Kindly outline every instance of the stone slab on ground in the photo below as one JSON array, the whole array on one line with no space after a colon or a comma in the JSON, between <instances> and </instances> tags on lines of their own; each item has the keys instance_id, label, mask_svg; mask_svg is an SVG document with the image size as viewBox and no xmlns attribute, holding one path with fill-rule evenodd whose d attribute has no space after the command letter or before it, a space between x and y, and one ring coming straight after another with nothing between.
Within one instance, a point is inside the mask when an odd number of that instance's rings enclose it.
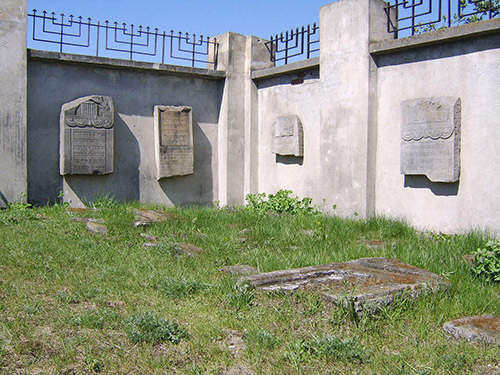
<instances>
[{"instance_id":1,"label":"stone slab on ground","mask_svg":"<svg viewBox=\"0 0 500 375\"><path fill-rule=\"evenodd\" d=\"M447 322L443 325L443 329L452 336L457 339L462 339L474 342L500 345L500 316L484 314L485 315L478 316L466 317Z\"/></svg>"},{"instance_id":2,"label":"stone slab on ground","mask_svg":"<svg viewBox=\"0 0 500 375\"><path fill-rule=\"evenodd\" d=\"M147 226L153 223L164 222L174 218L178 218L177 214L171 212L158 210L143 210L135 209L135 216L134 225L137 227L142 227Z\"/></svg>"},{"instance_id":3,"label":"stone slab on ground","mask_svg":"<svg viewBox=\"0 0 500 375\"><path fill-rule=\"evenodd\" d=\"M271 291L287 291L291 292L299 288L305 288L320 292L326 300L353 309L354 313L360 314L373 312L393 302L394 298L400 296L417 297L425 291L432 292L448 288L451 284L442 277L430 272L407 264L395 259L383 258L362 258L342 263L334 263L288 270L276 271L241 277L239 281L248 283L259 289Z\"/></svg>"},{"instance_id":4,"label":"stone slab on ground","mask_svg":"<svg viewBox=\"0 0 500 375\"><path fill-rule=\"evenodd\" d=\"M233 275L249 275L258 273L257 269L249 265L234 265L230 266L226 266L222 268L222 272L227 272Z\"/></svg>"},{"instance_id":5,"label":"stone slab on ground","mask_svg":"<svg viewBox=\"0 0 500 375\"><path fill-rule=\"evenodd\" d=\"M86 225L87 231L92 235L102 235L106 236L107 234L107 228L105 225L92 221L88 221Z\"/></svg>"},{"instance_id":6,"label":"stone slab on ground","mask_svg":"<svg viewBox=\"0 0 500 375\"><path fill-rule=\"evenodd\" d=\"M183 249L183 253L184 253L187 255L191 255L193 256L201 254L203 251L204 250L200 248L188 243L178 243L179 246Z\"/></svg>"},{"instance_id":7,"label":"stone slab on ground","mask_svg":"<svg viewBox=\"0 0 500 375\"><path fill-rule=\"evenodd\" d=\"M104 220L102 219L93 218L76 216L71 218L71 221L78 222L88 223L91 222L100 224L104 224Z\"/></svg>"}]
</instances>

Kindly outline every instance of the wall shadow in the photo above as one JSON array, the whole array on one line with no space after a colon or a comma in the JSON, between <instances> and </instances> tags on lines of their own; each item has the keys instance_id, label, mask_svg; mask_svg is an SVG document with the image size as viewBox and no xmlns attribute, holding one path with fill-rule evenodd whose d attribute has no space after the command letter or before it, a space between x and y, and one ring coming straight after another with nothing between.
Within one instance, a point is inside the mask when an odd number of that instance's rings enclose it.
<instances>
[{"instance_id":1,"label":"wall shadow","mask_svg":"<svg viewBox=\"0 0 500 375\"><path fill-rule=\"evenodd\" d=\"M434 195L439 196L454 196L458 195L459 187L459 181L452 183L431 182L426 175L405 175L404 180L404 187L414 188L419 189L427 189L431 190Z\"/></svg>"},{"instance_id":2,"label":"wall shadow","mask_svg":"<svg viewBox=\"0 0 500 375\"><path fill-rule=\"evenodd\" d=\"M291 155L282 155L276 154L276 163L284 164L289 165L298 165L302 166L303 165L304 157L300 157Z\"/></svg>"},{"instance_id":3,"label":"wall shadow","mask_svg":"<svg viewBox=\"0 0 500 375\"><path fill-rule=\"evenodd\" d=\"M110 194L115 200L122 201L139 200L139 173L140 151L138 142L122 119L116 112L114 127L114 170L112 174L98 176L84 175L65 175L66 182L75 194L84 202L92 202L100 196Z\"/></svg>"},{"instance_id":4,"label":"wall shadow","mask_svg":"<svg viewBox=\"0 0 500 375\"><path fill-rule=\"evenodd\" d=\"M472 44L470 38L444 44L438 44L426 46L421 46L403 51L383 54L379 55L372 55L374 61L379 68L388 66L405 64L446 58L469 54L493 49L497 49L500 44L500 34L492 34L475 37Z\"/></svg>"},{"instance_id":5,"label":"wall shadow","mask_svg":"<svg viewBox=\"0 0 500 375\"><path fill-rule=\"evenodd\" d=\"M214 152L207 136L198 123L193 120L193 142L194 166L192 175L169 177L160 180L159 184L164 193L171 202L175 205L183 206L209 204L213 202L213 187L212 160ZM216 123L212 125L216 128Z\"/></svg>"}]
</instances>

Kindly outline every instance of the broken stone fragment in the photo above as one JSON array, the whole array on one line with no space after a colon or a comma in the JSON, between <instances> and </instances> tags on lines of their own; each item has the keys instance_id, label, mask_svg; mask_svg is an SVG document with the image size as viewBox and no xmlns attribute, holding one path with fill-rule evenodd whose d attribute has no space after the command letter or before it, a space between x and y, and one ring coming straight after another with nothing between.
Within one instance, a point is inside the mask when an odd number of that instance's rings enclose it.
<instances>
[{"instance_id":1,"label":"broken stone fragment","mask_svg":"<svg viewBox=\"0 0 500 375\"><path fill-rule=\"evenodd\" d=\"M319 292L326 300L350 309L356 314L371 313L393 302L395 298L402 296L416 298L424 292L433 292L448 288L450 283L442 277L430 272L407 264L395 259L383 258L364 258L342 263L334 263L288 270L276 271L241 277L239 282L245 282L259 289L271 291L279 290L292 292L299 288L306 288L312 291Z\"/></svg>"},{"instance_id":2,"label":"broken stone fragment","mask_svg":"<svg viewBox=\"0 0 500 375\"><path fill-rule=\"evenodd\" d=\"M71 220L75 222L82 222L87 223L91 222L100 224L104 224L104 220L102 219L91 218L83 217L72 217Z\"/></svg>"},{"instance_id":3,"label":"broken stone fragment","mask_svg":"<svg viewBox=\"0 0 500 375\"><path fill-rule=\"evenodd\" d=\"M91 235L107 235L107 228L105 225L101 224L92 221L88 221L86 227L88 231Z\"/></svg>"},{"instance_id":4,"label":"broken stone fragment","mask_svg":"<svg viewBox=\"0 0 500 375\"><path fill-rule=\"evenodd\" d=\"M154 210L140 210L138 208L135 212L135 216L134 225L137 227L142 227L150 225L152 223L165 222L171 219L178 218L177 214L166 211Z\"/></svg>"},{"instance_id":5,"label":"broken stone fragment","mask_svg":"<svg viewBox=\"0 0 500 375\"><path fill-rule=\"evenodd\" d=\"M188 243L178 243L179 246L182 247L184 253L188 255L192 255L192 256L201 254L203 251L204 250L200 248Z\"/></svg>"},{"instance_id":6,"label":"broken stone fragment","mask_svg":"<svg viewBox=\"0 0 500 375\"><path fill-rule=\"evenodd\" d=\"M466 317L447 322L443 325L443 329L452 336L457 339L461 339L473 342L493 344L496 345L500 345L500 316L484 314L485 315L478 316Z\"/></svg>"},{"instance_id":7,"label":"broken stone fragment","mask_svg":"<svg viewBox=\"0 0 500 375\"><path fill-rule=\"evenodd\" d=\"M232 265L234 266L229 266L222 268L222 272L227 272L233 275L249 275L258 273L257 269L251 266L247 265Z\"/></svg>"},{"instance_id":8,"label":"broken stone fragment","mask_svg":"<svg viewBox=\"0 0 500 375\"><path fill-rule=\"evenodd\" d=\"M357 241L357 242L373 249L381 249L385 247L386 245L387 244L383 241L379 240L360 240L362 241Z\"/></svg>"}]
</instances>

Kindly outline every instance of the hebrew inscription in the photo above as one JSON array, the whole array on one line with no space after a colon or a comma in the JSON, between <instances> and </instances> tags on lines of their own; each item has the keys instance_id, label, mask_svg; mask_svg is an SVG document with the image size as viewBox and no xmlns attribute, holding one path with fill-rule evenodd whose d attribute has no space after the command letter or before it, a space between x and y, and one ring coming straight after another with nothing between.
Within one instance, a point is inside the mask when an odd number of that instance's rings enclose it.
<instances>
[{"instance_id":1,"label":"hebrew inscription","mask_svg":"<svg viewBox=\"0 0 500 375\"><path fill-rule=\"evenodd\" d=\"M60 175L66 175L81 174L86 175L90 174L97 175L109 174L113 172L114 136L114 109L112 97L94 95L80 98L68 103L63 104L61 109L60 124Z\"/></svg>"},{"instance_id":2,"label":"hebrew inscription","mask_svg":"<svg viewBox=\"0 0 500 375\"><path fill-rule=\"evenodd\" d=\"M455 182L459 180L460 172L460 142L461 120L461 105L460 98L440 97L402 101L401 106L402 115L401 134L401 173L407 175L426 175L432 182Z\"/></svg>"},{"instance_id":3,"label":"hebrew inscription","mask_svg":"<svg viewBox=\"0 0 500 375\"><path fill-rule=\"evenodd\" d=\"M303 129L302 124L298 116L294 115L287 115L289 116L279 117L275 122L274 126L273 153L280 155L291 155L299 157L303 157Z\"/></svg>"},{"instance_id":4,"label":"hebrew inscription","mask_svg":"<svg viewBox=\"0 0 500 375\"><path fill-rule=\"evenodd\" d=\"M155 146L157 170L157 180L167 177L188 175L193 173L194 158L193 149L192 116L192 108L185 106L164 106L158 105L154 107L155 129Z\"/></svg>"}]
</instances>

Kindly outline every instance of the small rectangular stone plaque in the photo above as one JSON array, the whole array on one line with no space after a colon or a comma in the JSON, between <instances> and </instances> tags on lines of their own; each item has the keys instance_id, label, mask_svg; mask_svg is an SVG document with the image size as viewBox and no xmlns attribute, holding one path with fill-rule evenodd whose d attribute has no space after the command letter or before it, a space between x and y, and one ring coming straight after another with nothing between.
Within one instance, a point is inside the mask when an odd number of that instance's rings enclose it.
<instances>
[{"instance_id":1,"label":"small rectangular stone plaque","mask_svg":"<svg viewBox=\"0 0 500 375\"><path fill-rule=\"evenodd\" d=\"M74 175L78 174L89 175L100 175L113 173L114 135L114 107L111 97L94 95L80 98L68 103L63 104L61 109L60 126L60 175Z\"/></svg>"},{"instance_id":2,"label":"small rectangular stone plaque","mask_svg":"<svg viewBox=\"0 0 500 375\"><path fill-rule=\"evenodd\" d=\"M193 174L194 159L193 148L192 115L192 108L187 106L166 106L158 105L154 107L155 133L155 146L157 170L157 181L165 177L180 176Z\"/></svg>"},{"instance_id":3,"label":"small rectangular stone plaque","mask_svg":"<svg viewBox=\"0 0 500 375\"><path fill-rule=\"evenodd\" d=\"M401 136L401 174L410 175L425 175L433 182L455 182L459 180L460 172L460 149L461 105L460 98L440 97L402 101L401 106L402 115Z\"/></svg>"},{"instance_id":4,"label":"small rectangular stone plaque","mask_svg":"<svg viewBox=\"0 0 500 375\"><path fill-rule=\"evenodd\" d=\"M288 115L277 119L274 125L274 129L275 133L273 141L273 153L280 155L303 157L303 129L302 124L298 116L294 115Z\"/></svg>"}]
</instances>

